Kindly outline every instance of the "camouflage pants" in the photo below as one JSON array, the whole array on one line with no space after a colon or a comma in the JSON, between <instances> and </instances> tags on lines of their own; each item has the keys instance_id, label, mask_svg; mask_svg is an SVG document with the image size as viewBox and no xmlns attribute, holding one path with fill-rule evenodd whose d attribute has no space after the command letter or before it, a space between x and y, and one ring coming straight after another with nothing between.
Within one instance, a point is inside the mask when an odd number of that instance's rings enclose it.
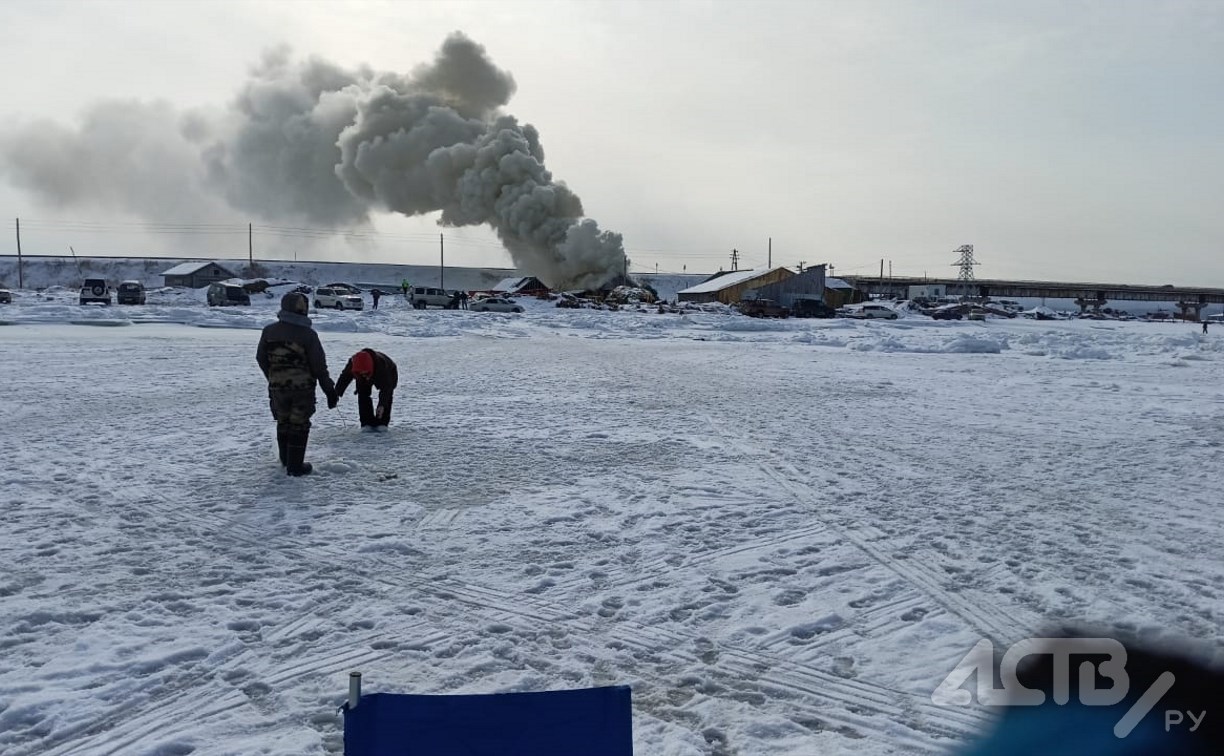
<instances>
[{"instance_id":1,"label":"camouflage pants","mask_svg":"<svg viewBox=\"0 0 1224 756\"><path fill-rule=\"evenodd\" d=\"M308 432L311 426L310 420L316 409L315 389L269 389L270 410L277 422L278 432L294 434Z\"/></svg>"}]
</instances>

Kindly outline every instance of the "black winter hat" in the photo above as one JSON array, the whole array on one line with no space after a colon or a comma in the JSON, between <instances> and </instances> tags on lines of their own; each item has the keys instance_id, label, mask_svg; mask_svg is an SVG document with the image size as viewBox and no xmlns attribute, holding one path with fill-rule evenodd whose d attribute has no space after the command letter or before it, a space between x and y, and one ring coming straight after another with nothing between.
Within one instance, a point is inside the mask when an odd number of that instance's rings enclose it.
<instances>
[{"instance_id":1,"label":"black winter hat","mask_svg":"<svg viewBox=\"0 0 1224 756\"><path fill-rule=\"evenodd\" d=\"M297 292L290 292L285 294L281 301L281 310L302 315L307 315L309 308L309 302L307 297L301 293Z\"/></svg>"}]
</instances>

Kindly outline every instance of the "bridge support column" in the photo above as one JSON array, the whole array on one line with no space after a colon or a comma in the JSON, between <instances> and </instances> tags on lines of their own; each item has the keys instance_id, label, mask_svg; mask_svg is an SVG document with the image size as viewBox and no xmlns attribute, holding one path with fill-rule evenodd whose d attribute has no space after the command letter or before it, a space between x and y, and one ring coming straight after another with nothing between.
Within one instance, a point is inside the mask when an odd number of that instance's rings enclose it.
<instances>
[{"instance_id":1,"label":"bridge support column","mask_svg":"<svg viewBox=\"0 0 1224 756\"><path fill-rule=\"evenodd\" d=\"M1199 302L1191 302L1179 301L1177 305L1179 312L1179 316L1182 320L1198 322L1201 318L1202 309L1205 307L1205 303Z\"/></svg>"},{"instance_id":2,"label":"bridge support column","mask_svg":"<svg viewBox=\"0 0 1224 756\"><path fill-rule=\"evenodd\" d=\"M1098 296L1094 298L1082 297L1075 299L1075 304L1079 306L1082 315L1091 307L1093 311L1099 313L1108 302L1103 296Z\"/></svg>"}]
</instances>

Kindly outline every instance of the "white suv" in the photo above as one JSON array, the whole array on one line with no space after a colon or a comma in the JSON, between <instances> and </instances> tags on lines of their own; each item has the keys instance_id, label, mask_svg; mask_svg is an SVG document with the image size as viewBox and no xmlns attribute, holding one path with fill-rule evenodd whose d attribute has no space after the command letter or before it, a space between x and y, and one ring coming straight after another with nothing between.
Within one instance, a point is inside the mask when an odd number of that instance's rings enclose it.
<instances>
[{"instance_id":1,"label":"white suv","mask_svg":"<svg viewBox=\"0 0 1224 756\"><path fill-rule=\"evenodd\" d=\"M111 290L105 279L91 278L85 280L80 290L79 297L79 304L84 305L92 302L101 303L108 306L112 304Z\"/></svg>"},{"instance_id":2,"label":"white suv","mask_svg":"<svg viewBox=\"0 0 1224 756\"><path fill-rule=\"evenodd\" d=\"M410 290L410 301L414 308L419 309L425 309L430 306L444 308L452 301L453 297L451 294L440 288L425 287L415 287Z\"/></svg>"},{"instance_id":3,"label":"white suv","mask_svg":"<svg viewBox=\"0 0 1224 756\"><path fill-rule=\"evenodd\" d=\"M314 293L314 305L317 310L325 308L362 310L365 302L361 296L348 293L342 290L324 287L316 289Z\"/></svg>"}]
</instances>

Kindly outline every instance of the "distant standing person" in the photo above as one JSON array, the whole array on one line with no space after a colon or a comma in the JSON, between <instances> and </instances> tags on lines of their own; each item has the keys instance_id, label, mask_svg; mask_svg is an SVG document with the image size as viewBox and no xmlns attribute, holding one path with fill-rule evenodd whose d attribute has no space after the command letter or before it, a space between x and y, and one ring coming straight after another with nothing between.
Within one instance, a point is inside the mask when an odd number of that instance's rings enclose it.
<instances>
[{"instance_id":1,"label":"distant standing person","mask_svg":"<svg viewBox=\"0 0 1224 756\"><path fill-rule=\"evenodd\" d=\"M1208 329L1209 321L1205 320L1204 320L1202 324L1202 331L1203 335L1208 333Z\"/></svg>"},{"instance_id":2,"label":"distant standing person","mask_svg":"<svg viewBox=\"0 0 1224 756\"><path fill-rule=\"evenodd\" d=\"M404 299L406 300L409 298L410 284L407 279L402 279L401 286L402 291Z\"/></svg>"},{"instance_id":3,"label":"distant standing person","mask_svg":"<svg viewBox=\"0 0 1224 756\"><path fill-rule=\"evenodd\" d=\"M378 304L382 293L379 289L375 288L371 292L373 302L372 309L378 309Z\"/></svg>"},{"instance_id":4,"label":"distant standing person","mask_svg":"<svg viewBox=\"0 0 1224 756\"><path fill-rule=\"evenodd\" d=\"M355 382L361 428L374 428L385 427L389 424L394 392L398 382L398 369L393 360L383 353L366 347L351 357L336 382L336 398L343 396L350 382ZM377 408L372 404L372 392L376 387L379 392Z\"/></svg>"},{"instance_id":5,"label":"distant standing person","mask_svg":"<svg viewBox=\"0 0 1224 756\"><path fill-rule=\"evenodd\" d=\"M325 352L308 316L309 298L298 292L290 292L282 298L277 322L264 327L257 349L256 361L267 380L271 412L277 423L277 438L281 464L285 466L287 474L295 477L311 474L313 467L304 460L311 424L310 420L316 409L316 386L321 386L327 398L328 408L334 408L338 400L334 384L328 372Z\"/></svg>"}]
</instances>

